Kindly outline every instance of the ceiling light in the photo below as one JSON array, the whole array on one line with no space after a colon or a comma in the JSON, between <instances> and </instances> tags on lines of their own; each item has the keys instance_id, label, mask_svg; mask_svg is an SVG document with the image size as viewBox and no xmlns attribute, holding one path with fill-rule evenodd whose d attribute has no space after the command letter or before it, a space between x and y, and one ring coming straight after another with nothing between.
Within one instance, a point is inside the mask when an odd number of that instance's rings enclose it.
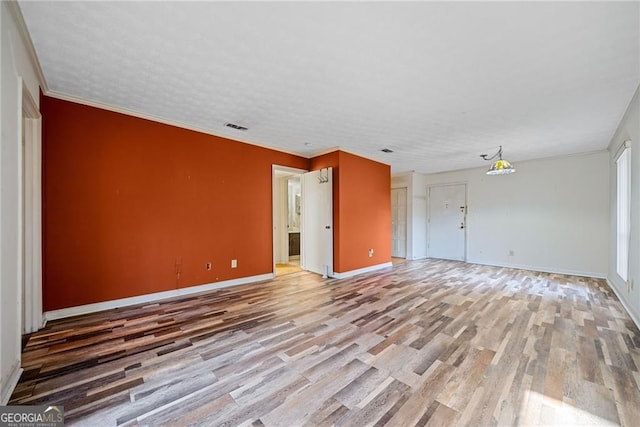
<instances>
[{"instance_id":1,"label":"ceiling light","mask_svg":"<svg viewBox=\"0 0 640 427\"><path fill-rule=\"evenodd\" d=\"M486 173L488 175L495 175L510 174L516 171L513 167L509 161L502 159L502 147L501 145L497 153L490 157L486 154L479 155L485 160L490 161L498 157L499 159L494 162Z\"/></svg>"}]
</instances>

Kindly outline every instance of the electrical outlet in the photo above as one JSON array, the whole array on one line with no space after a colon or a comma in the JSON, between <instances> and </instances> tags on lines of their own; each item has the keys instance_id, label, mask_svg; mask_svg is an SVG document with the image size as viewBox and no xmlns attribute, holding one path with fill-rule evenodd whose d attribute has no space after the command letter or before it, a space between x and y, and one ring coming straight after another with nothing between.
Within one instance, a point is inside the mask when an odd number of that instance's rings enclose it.
<instances>
[{"instance_id":1,"label":"electrical outlet","mask_svg":"<svg viewBox=\"0 0 640 427\"><path fill-rule=\"evenodd\" d=\"M514 250L509 250L509 251L508 255L510 256L514 256L515 254Z\"/></svg>"},{"instance_id":2,"label":"electrical outlet","mask_svg":"<svg viewBox=\"0 0 640 427\"><path fill-rule=\"evenodd\" d=\"M207 262L205 265L205 267L207 271L211 271L212 267L212 263L211 262Z\"/></svg>"},{"instance_id":3,"label":"electrical outlet","mask_svg":"<svg viewBox=\"0 0 640 427\"><path fill-rule=\"evenodd\" d=\"M374 249L369 249L368 254L368 255L370 258L373 257L374 251Z\"/></svg>"},{"instance_id":4,"label":"electrical outlet","mask_svg":"<svg viewBox=\"0 0 640 427\"><path fill-rule=\"evenodd\" d=\"M237 259L232 259L231 262L231 268L237 268Z\"/></svg>"}]
</instances>

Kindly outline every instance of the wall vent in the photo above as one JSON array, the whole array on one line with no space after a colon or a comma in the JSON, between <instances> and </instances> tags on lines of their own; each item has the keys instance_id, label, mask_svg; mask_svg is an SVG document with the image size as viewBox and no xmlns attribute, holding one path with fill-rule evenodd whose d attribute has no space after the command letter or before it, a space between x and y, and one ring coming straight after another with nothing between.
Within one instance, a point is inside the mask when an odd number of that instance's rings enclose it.
<instances>
[{"instance_id":1,"label":"wall vent","mask_svg":"<svg viewBox=\"0 0 640 427\"><path fill-rule=\"evenodd\" d=\"M238 130L240 130L244 131L248 130L248 128L243 126L238 125L233 123L225 123L225 126Z\"/></svg>"}]
</instances>

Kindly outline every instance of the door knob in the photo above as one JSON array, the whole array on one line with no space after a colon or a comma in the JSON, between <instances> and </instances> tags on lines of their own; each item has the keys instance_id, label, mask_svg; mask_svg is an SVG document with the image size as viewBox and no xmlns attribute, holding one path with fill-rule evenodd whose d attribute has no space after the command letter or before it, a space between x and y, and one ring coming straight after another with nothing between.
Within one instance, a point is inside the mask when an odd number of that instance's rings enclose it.
<instances>
[{"instance_id":1,"label":"door knob","mask_svg":"<svg viewBox=\"0 0 640 427\"><path fill-rule=\"evenodd\" d=\"M465 228L464 223L461 223L459 228L462 229L464 229Z\"/></svg>"}]
</instances>

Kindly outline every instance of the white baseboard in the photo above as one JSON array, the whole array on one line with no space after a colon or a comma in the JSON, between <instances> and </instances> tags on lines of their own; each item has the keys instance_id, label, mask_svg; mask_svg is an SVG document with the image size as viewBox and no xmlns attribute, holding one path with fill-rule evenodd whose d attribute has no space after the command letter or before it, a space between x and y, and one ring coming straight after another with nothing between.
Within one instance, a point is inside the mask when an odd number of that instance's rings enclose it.
<instances>
[{"instance_id":1,"label":"white baseboard","mask_svg":"<svg viewBox=\"0 0 640 427\"><path fill-rule=\"evenodd\" d=\"M627 313L640 330L640 316L637 315L630 304L628 304L626 300L622 294L612 282L607 278L606 280L607 284L613 291L616 295Z\"/></svg>"},{"instance_id":2,"label":"white baseboard","mask_svg":"<svg viewBox=\"0 0 640 427\"><path fill-rule=\"evenodd\" d=\"M465 261L471 264L475 264L499 267L508 268L520 269L555 274L560 274L584 277L596 278L603 279L607 278L606 274L599 273L562 269L552 269L524 264L496 263L490 262L492 263L470 260Z\"/></svg>"},{"instance_id":3,"label":"white baseboard","mask_svg":"<svg viewBox=\"0 0 640 427\"><path fill-rule=\"evenodd\" d=\"M265 274L240 278L219 282L189 287L132 297L90 304L45 312L44 317L45 321L48 321L101 311L128 306L153 302L166 299L200 293L222 288L274 279L274 273Z\"/></svg>"},{"instance_id":4,"label":"white baseboard","mask_svg":"<svg viewBox=\"0 0 640 427\"><path fill-rule=\"evenodd\" d=\"M19 362L15 364L15 365L6 383L2 384L2 389L0 393L0 405L7 405L8 402L19 380L23 370L20 366Z\"/></svg>"},{"instance_id":5,"label":"white baseboard","mask_svg":"<svg viewBox=\"0 0 640 427\"><path fill-rule=\"evenodd\" d=\"M387 262L380 264L376 265L340 273L334 272L332 276L333 278L342 279L351 277L360 274L367 273L386 268L392 267L392 262Z\"/></svg>"}]
</instances>

